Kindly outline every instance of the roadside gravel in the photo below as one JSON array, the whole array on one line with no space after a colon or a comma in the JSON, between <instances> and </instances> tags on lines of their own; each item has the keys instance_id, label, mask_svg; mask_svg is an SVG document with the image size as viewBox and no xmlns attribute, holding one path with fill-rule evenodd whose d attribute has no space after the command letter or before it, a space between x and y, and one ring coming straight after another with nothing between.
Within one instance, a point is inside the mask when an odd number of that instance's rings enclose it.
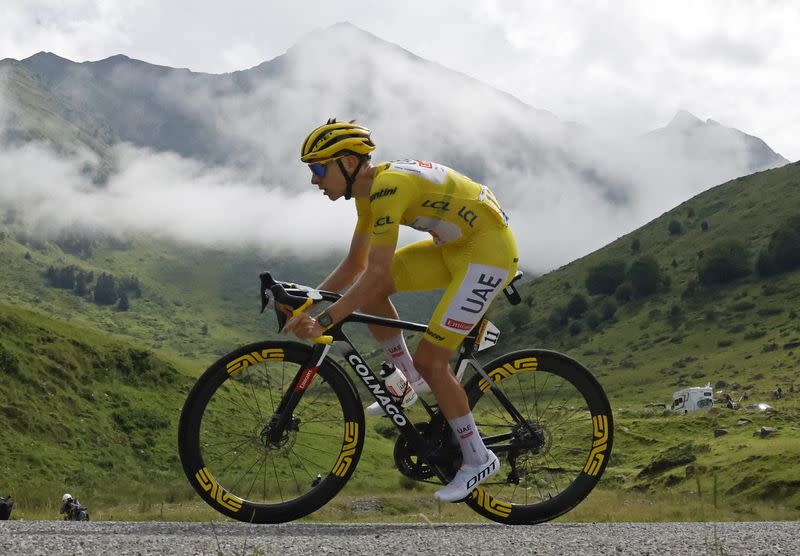
<instances>
[{"instance_id":1,"label":"roadside gravel","mask_svg":"<svg viewBox=\"0 0 800 556\"><path fill-rule=\"evenodd\" d=\"M800 522L552 524L513 527L496 524L447 524L415 525L363 524L310 524L254 525L231 523L112 522L0 521L0 554L17 555L239 555L281 555L334 554L374 556L390 554L487 556L492 554L579 555L695 556L700 555L800 555Z\"/></svg>"}]
</instances>

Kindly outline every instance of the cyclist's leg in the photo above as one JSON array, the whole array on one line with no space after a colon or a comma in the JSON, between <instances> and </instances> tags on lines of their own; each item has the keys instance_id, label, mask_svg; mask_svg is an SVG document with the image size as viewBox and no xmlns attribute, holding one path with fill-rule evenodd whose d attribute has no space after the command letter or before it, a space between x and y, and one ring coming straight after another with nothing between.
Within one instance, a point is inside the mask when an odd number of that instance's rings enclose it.
<instances>
[{"instance_id":1,"label":"cyclist's leg","mask_svg":"<svg viewBox=\"0 0 800 556\"><path fill-rule=\"evenodd\" d=\"M440 247L436 246L432 240L424 240L403 247L396 252L392 264L392 274L396 292L433 290L446 287L450 280L449 273L442 258ZM403 369L411 382L419 378L400 329L373 325L369 325L370 331L386 352L387 358ZM395 319L400 318L389 297L372 300L361 308L367 313Z\"/></svg>"},{"instance_id":2,"label":"cyclist's leg","mask_svg":"<svg viewBox=\"0 0 800 556\"><path fill-rule=\"evenodd\" d=\"M437 497L446 501L457 501L468 495L479 483L499 470L499 459L485 448L469 408L466 393L449 370L449 358L468 332L478 323L494 298L513 276L518 262L515 241L509 229L498 227L478 234L465 244L443 247L442 256L451 276L451 280L429 323L425 339L421 341L414 358L415 365L430 386L442 411L459 441L463 456L462 468L445 488L437 492Z\"/></svg>"}]
</instances>

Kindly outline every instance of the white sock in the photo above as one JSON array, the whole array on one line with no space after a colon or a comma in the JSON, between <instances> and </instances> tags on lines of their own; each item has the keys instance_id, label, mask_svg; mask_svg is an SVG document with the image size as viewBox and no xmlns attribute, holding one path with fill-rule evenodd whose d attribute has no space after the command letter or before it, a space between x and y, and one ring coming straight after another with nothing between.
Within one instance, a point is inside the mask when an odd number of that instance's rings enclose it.
<instances>
[{"instance_id":1,"label":"white sock","mask_svg":"<svg viewBox=\"0 0 800 556\"><path fill-rule=\"evenodd\" d=\"M413 382L421 378L414 366L413 361L402 334L398 335L388 340L384 340L379 342L385 352L388 362L401 369L409 382Z\"/></svg>"},{"instance_id":2,"label":"white sock","mask_svg":"<svg viewBox=\"0 0 800 556\"><path fill-rule=\"evenodd\" d=\"M482 439L479 434L472 414L471 412L466 415L448 421L460 445L463 456L463 465L480 465L484 463L488 460L488 451L484 444Z\"/></svg>"}]
</instances>

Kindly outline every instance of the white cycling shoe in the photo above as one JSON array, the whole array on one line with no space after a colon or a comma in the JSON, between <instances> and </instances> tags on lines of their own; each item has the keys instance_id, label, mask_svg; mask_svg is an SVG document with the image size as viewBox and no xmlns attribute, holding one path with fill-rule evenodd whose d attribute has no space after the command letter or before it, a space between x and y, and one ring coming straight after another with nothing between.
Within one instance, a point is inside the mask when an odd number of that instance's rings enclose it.
<instances>
[{"instance_id":1,"label":"white cycling shoe","mask_svg":"<svg viewBox=\"0 0 800 556\"><path fill-rule=\"evenodd\" d=\"M497 457L491 450L487 450L489 457L488 461L482 464L472 466L462 465L452 480L443 488L435 492L435 497L439 500L445 502L457 502L469 496L476 487L482 482L499 471L500 467L500 463Z\"/></svg>"}]
</instances>

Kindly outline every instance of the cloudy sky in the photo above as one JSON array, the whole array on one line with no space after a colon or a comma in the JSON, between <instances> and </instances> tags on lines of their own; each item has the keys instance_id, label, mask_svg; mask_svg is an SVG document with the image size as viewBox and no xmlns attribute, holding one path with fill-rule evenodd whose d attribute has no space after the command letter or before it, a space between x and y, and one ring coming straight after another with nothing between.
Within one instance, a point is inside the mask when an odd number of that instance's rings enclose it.
<instances>
[{"instance_id":1,"label":"cloudy sky","mask_svg":"<svg viewBox=\"0 0 800 556\"><path fill-rule=\"evenodd\" d=\"M76 61L95 60L121 53L153 63L219 74L250 67L280 55L307 33L345 20L413 52L510 92L528 104L554 112L558 117L631 135L665 125L678 109L686 109L702 119L711 118L765 139L773 149L792 161L800 159L800 106L794 100L800 91L800 4L789 0L640 2L635 0L606 2L499 0L458 0L390 2L342 0L337 1L271 2L260 0L170 0L122 0L113 2L98 0L0 0L0 57L24 58L40 51L50 51Z\"/></svg>"},{"instance_id":2,"label":"cloudy sky","mask_svg":"<svg viewBox=\"0 0 800 556\"><path fill-rule=\"evenodd\" d=\"M629 203L611 203L571 170L557 167L544 176L515 175L512 168L494 168L490 183L507 205L527 268L544 272L599 248L711 186L748 172L735 160L726 168L713 167L703 160L688 162L668 151L651 157L615 146L615 134L623 142L668 123L679 108L761 137L775 150L792 161L800 159L800 108L794 100L800 88L800 9L789 2L707 2L697 5L673 2L662 8L651 2L576 3L479 0L395 3L354 1L286 3L234 0L223 3L207 1L0 0L0 57L22 59L44 50L79 62L123 54L152 63L218 74L248 68L281 55L305 36L345 20L385 40L510 93L526 103L599 130L609 140L584 148L582 156L626 183ZM119 171L102 191L88 186L80 170L83 161L55 157L39 144L0 151L0 206L22 207L33 225L53 231L79 223L102 231L143 233L204 244L263 245L265 238L285 237L287 227L294 230L281 247L305 252L347 245L353 208L341 201L332 205L314 189L288 196L279 187L224 169L210 169L196 161L121 144L117 149ZM269 94L256 93L225 100L238 110L216 115L228 130L258 146L264 141L263 118L250 117L256 112L278 111L273 119L285 120L287 135L300 137L307 126L333 112L294 92L270 109ZM397 87L393 79L384 79L385 90L375 100L377 113L369 124L392 156L410 140L425 153L422 139L406 136L391 108ZM294 142L283 149L258 147L267 164L282 164L298 172L290 181L308 185L307 170L296 164ZM326 73L313 52L315 41L307 41L296 72L306 82ZM461 107L452 105L446 130L462 138L470 131ZM200 112L220 109L221 101L194 90L194 96L180 94ZM385 64L402 76L420 69L395 57ZM351 58L338 59L332 74L346 78ZM337 95L343 82L329 84L331 105L347 105ZM286 220L287 213L308 215L302 227ZM447 90L449 78L430 77L438 89ZM402 114L405 128L416 129L422 124ZM415 105L423 106L430 97L420 89ZM419 240L419 233L406 231L400 241ZM581 227L565 226L565 222L582 221ZM724 151L724 141L709 140Z\"/></svg>"}]
</instances>

